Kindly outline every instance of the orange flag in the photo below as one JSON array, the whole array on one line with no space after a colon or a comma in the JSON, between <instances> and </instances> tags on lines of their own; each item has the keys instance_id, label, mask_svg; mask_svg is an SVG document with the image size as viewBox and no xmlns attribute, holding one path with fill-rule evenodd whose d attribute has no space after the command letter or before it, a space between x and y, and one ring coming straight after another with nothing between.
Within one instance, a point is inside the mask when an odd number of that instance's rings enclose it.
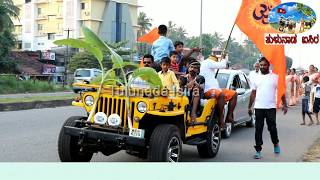
<instances>
[{"instance_id":1,"label":"orange flag","mask_svg":"<svg viewBox=\"0 0 320 180\"><path fill-rule=\"evenodd\" d=\"M153 30L146 34L138 38L138 42L143 42L151 44L160 37L158 33L158 29L156 28L153 29Z\"/></svg>"},{"instance_id":2,"label":"orange flag","mask_svg":"<svg viewBox=\"0 0 320 180\"><path fill-rule=\"evenodd\" d=\"M269 25L268 16L271 9L281 3L281 0L254 0L256 1L248 0L243 0L239 13L236 20L236 23L242 32L243 32L253 41L264 57L266 57L273 66L274 67L273 72L277 74L279 78L278 83L277 106L281 102L281 98L285 93L285 88L286 62L285 58L284 47L283 45L266 45L264 37L265 33L279 33Z\"/></svg>"}]
</instances>

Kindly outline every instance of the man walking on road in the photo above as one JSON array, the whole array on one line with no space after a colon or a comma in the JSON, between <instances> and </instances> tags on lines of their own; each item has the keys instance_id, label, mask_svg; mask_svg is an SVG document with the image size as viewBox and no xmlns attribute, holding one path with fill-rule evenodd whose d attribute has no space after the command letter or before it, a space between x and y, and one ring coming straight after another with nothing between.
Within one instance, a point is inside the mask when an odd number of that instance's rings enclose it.
<instances>
[{"instance_id":1,"label":"man walking on road","mask_svg":"<svg viewBox=\"0 0 320 180\"><path fill-rule=\"evenodd\" d=\"M280 149L278 136L276 124L276 96L278 81L278 75L274 74L269 71L270 64L268 60L263 56L259 61L261 74L257 75L252 84L252 92L250 98L248 109L249 115L252 115L252 106L255 101L254 107L256 120L255 139L256 145L254 146L256 151L254 158L258 159L262 158L261 153L263 143L262 134L263 134L264 120L265 118L271 137L271 139L274 145L274 153L278 154L280 153ZM287 105L285 95L283 95L281 99L283 104L282 109L285 115L287 112Z\"/></svg>"}]
</instances>

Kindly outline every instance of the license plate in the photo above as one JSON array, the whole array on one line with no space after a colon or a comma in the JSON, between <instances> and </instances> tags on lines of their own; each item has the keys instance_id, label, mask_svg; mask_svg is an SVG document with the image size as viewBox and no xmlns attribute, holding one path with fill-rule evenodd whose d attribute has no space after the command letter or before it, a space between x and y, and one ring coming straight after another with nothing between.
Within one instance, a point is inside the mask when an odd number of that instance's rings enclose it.
<instances>
[{"instance_id":1,"label":"license plate","mask_svg":"<svg viewBox=\"0 0 320 180\"><path fill-rule=\"evenodd\" d=\"M142 129L137 129L131 128L129 132L129 136L134 137L140 138L144 138L144 130Z\"/></svg>"}]
</instances>

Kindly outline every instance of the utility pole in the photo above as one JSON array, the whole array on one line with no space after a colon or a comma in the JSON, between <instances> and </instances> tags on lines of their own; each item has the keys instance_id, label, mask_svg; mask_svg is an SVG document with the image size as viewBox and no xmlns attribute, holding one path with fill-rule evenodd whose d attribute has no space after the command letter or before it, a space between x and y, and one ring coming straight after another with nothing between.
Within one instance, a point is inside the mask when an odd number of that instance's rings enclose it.
<instances>
[{"instance_id":1,"label":"utility pole","mask_svg":"<svg viewBox=\"0 0 320 180\"><path fill-rule=\"evenodd\" d=\"M202 19L203 13L203 0L201 0L200 13L200 38L199 47L201 50L202 46L202 21L203 17Z\"/></svg>"},{"instance_id":2,"label":"utility pole","mask_svg":"<svg viewBox=\"0 0 320 180\"><path fill-rule=\"evenodd\" d=\"M69 47L67 44L66 49L66 56L64 58L64 64L65 68L63 82L63 88L66 84L67 86L67 79L68 81L67 74L68 76L67 72L67 68L70 56L69 58ZM68 28L68 29L64 31L67 31L67 39L69 39L70 35L70 31L72 31L72 30Z\"/></svg>"}]
</instances>

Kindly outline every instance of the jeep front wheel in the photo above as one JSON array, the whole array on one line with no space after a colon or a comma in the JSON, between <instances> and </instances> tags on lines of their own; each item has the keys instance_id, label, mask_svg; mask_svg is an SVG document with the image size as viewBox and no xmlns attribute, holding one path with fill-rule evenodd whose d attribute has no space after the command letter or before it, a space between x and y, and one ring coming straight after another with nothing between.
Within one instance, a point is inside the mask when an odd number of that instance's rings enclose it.
<instances>
[{"instance_id":1,"label":"jeep front wheel","mask_svg":"<svg viewBox=\"0 0 320 180\"><path fill-rule=\"evenodd\" d=\"M93 153L91 152L86 151L82 147L78 145L79 138L74 136L72 136L65 134L64 130L64 126L78 127L79 128L81 127L80 123L76 122L76 120L80 120L85 117L77 116L72 116L66 120L61 129L58 140L58 152L61 162L88 162L91 160Z\"/></svg>"},{"instance_id":2,"label":"jeep front wheel","mask_svg":"<svg viewBox=\"0 0 320 180\"><path fill-rule=\"evenodd\" d=\"M219 125L216 122L209 125L207 134L206 135L206 141L204 144L198 145L197 146L198 152L200 156L200 157L207 158L212 158L216 156L219 150L221 138L221 133Z\"/></svg>"},{"instance_id":3,"label":"jeep front wheel","mask_svg":"<svg viewBox=\"0 0 320 180\"><path fill-rule=\"evenodd\" d=\"M182 143L180 133L178 128L174 125L166 124L161 124L163 125L158 125L154 130L151 136L150 141L150 146L148 154L148 159L153 162L178 162L181 154L182 148Z\"/></svg>"}]
</instances>

